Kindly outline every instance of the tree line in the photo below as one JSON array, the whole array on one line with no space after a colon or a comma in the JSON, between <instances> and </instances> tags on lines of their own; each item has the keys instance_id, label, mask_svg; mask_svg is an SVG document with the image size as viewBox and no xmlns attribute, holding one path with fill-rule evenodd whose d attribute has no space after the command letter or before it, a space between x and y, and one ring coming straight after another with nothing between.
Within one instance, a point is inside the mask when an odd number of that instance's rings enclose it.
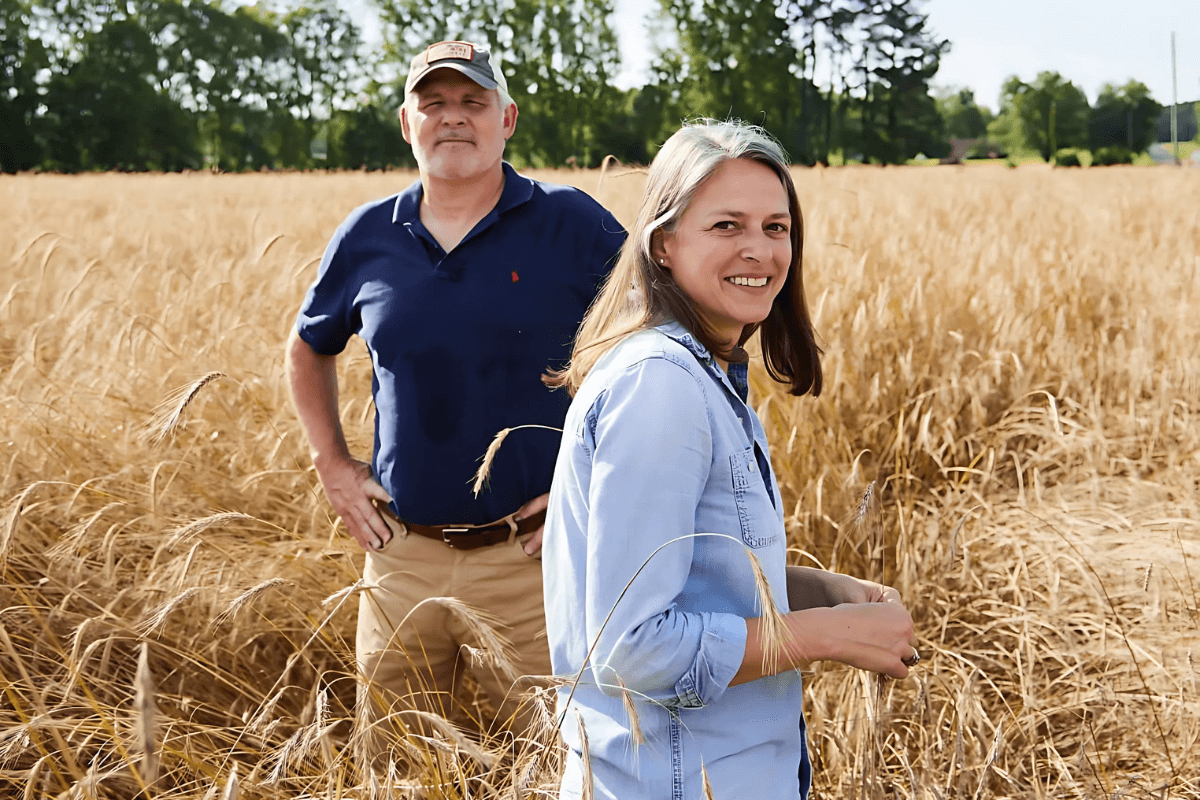
<instances>
[{"instance_id":1,"label":"tree line","mask_svg":"<svg viewBox=\"0 0 1200 800\"><path fill-rule=\"evenodd\" d=\"M977 105L968 89L936 96L931 84L950 43L934 34L923 0L662 0L645 33L652 61L646 85L622 91L612 84L621 65L610 0L377 0L383 42L368 46L362 28L336 0L262 0L253 6L205 0L0 0L0 169L8 172L31 169L62 171L119 170L370 168L413 165L395 118L409 59L430 42L459 38L487 43L502 63L522 118L506 154L517 166L596 166L609 154L626 163L645 163L683 118L736 117L760 124L778 138L796 163L813 164L837 159L887 164L950 154L952 137L981 139L981 147L1032 147L1052 158L1058 149L1101 142L1143 150L1158 107L1141 84L1105 89L1094 108L1070 82L1049 72L1030 85L1011 79L997 116Z\"/></svg>"},{"instance_id":2,"label":"tree line","mask_svg":"<svg viewBox=\"0 0 1200 800\"><path fill-rule=\"evenodd\" d=\"M948 136L973 140L975 153L1015 150L1033 151L1046 160L1070 164L1076 150L1093 150L1093 163L1129 163L1135 154L1145 151L1157 138L1157 125L1163 107L1151 97L1149 89L1139 81L1130 81L1123 86L1105 85L1100 91L1094 104L1090 104L1083 90L1057 72L1045 71L1029 83L1010 77L1002 87L1000 112L994 115L987 108L976 105L972 93L966 89L944 94L939 101Z\"/></svg>"}]
</instances>

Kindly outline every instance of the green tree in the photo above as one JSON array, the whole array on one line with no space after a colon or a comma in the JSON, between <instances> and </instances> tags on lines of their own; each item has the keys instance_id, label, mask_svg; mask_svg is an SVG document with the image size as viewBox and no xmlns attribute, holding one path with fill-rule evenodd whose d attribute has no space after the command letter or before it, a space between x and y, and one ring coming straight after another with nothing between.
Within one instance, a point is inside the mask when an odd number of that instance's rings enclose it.
<instances>
[{"instance_id":1,"label":"green tree","mask_svg":"<svg viewBox=\"0 0 1200 800\"><path fill-rule=\"evenodd\" d=\"M332 168L362 169L375 170L391 166L416 166L410 149L405 142L395 113L385 110L385 103L371 102L353 108L335 111L330 121L326 165Z\"/></svg>"},{"instance_id":2,"label":"green tree","mask_svg":"<svg viewBox=\"0 0 1200 800\"><path fill-rule=\"evenodd\" d=\"M330 124L337 110L348 105L362 77L357 68L362 59L360 30L335 0L313 0L297 4L283 16L282 23L289 40L288 73L283 77L286 99L285 104L297 122L296 129L300 134L280 156L289 165L309 164L313 140L320 128L328 141L331 131Z\"/></svg>"},{"instance_id":3,"label":"green tree","mask_svg":"<svg viewBox=\"0 0 1200 800\"><path fill-rule=\"evenodd\" d=\"M793 43L787 19L780 15L776 0L702 0L697 7L688 0L662 0L663 15L673 26L680 46L661 50L655 60L659 86L674 84L679 90L670 97L671 111L664 119L673 131L681 118L701 116L719 118L734 117L758 124L777 137L794 160L811 163L814 159L809 128L805 123L806 102L814 131L819 114L820 94L805 76L802 54Z\"/></svg>"},{"instance_id":4,"label":"green tree","mask_svg":"<svg viewBox=\"0 0 1200 800\"><path fill-rule=\"evenodd\" d=\"M1008 140L1006 144L1020 146L1035 150L1049 163L1060 148L1086 147L1088 143L1088 121L1090 110L1086 96L1079 88L1056 72L1045 71L1030 85L1013 76L1002 86L1001 117L1006 118L1002 126Z\"/></svg>"},{"instance_id":5,"label":"green tree","mask_svg":"<svg viewBox=\"0 0 1200 800\"><path fill-rule=\"evenodd\" d=\"M160 36L164 62L172 77L172 92L197 118L197 128L207 162L222 169L237 170L267 166L295 165L280 158L280 152L302 152L302 146L295 145L300 125L288 104L293 98L289 85L292 52L286 28L279 17L267 6L242 6L228 14L215 3L192 0L156 3L150 28Z\"/></svg>"},{"instance_id":6,"label":"green tree","mask_svg":"<svg viewBox=\"0 0 1200 800\"><path fill-rule=\"evenodd\" d=\"M887 0L868 5L868 12L863 15L868 35L864 44L864 71L871 74L871 85L863 98L863 154L884 163L902 163L920 153L932 156L942 156L948 148L936 102L930 93L930 84L939 69L941 56L949 50L949 42L936 37L929 28L928 15L922 12L924 0Z\"/></svg>"},{"instance_id":7,"label":"green tree","mask_svg":"<svg viewBox=\"0 0 1200 800\"><path fill-rule=\"evenodd\" d=\"M134 15L111 20L97 30L83 34L79 59L61 72L53 74L46 86L45 103L48 109L45 137L49 166L70 171L95 169L152 170L197 166L196 151L192 145L191 126L180 106L158 90L159 49Z\"/></svg>"},{"instance_id":8,"label":"green tree","mask_svg":"<svg viewBox=\"0 0 1200 800\"><path fill-rule=\"evenodd\" d=\"M1156 135L1156 125L1162 106L1151 97L1149 88L1137 81L1131 81L1121 88L1107 83L1102 89L1090 113L1088 129L1090 146L1094 149L1106 146L1126 147L1135 153L1144 151L1154 142Z\"/></svg>"},{"instance_id":9,"label":"green tree","mask_svg":"<svg viewBox=\"0 0 1200 800\"><path fill-rule=\"evenodd\" d=\"M0 41L0 171L9 172L31 169L41 161L42 154L36 131L37 117L36 113L40 98L36 78L38 71L48 66L48 58L44 47L31 28L31 10L29 4L20 0L0 0L0 27L4 31Z\"/></svg>"},{"instance_id":10,"label":"green tree","mask_svg":"<svg viewBox=\"0 0 1200 800\"><path fill-rule=\"evenodd\" d=\"M959 87L945 92L937 98L937 105L945 126L946 134L950 137L960 139L977 139L986 137L988 126L995 117L989 109L976 103L972 89Z\"/></svg>"}]
</instances>

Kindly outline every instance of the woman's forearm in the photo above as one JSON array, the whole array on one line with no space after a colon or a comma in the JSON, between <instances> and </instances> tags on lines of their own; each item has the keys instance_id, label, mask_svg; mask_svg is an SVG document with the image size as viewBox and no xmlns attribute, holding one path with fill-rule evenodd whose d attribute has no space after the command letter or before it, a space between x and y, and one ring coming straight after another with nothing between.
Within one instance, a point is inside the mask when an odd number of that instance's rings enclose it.
<instances>
[{"instance_id":1,"label":"woman's forearm","mask_svg":"<svg viewBox=\"0 0 1200 800\"><path fill-rule=\"evenodd\" d=\"M746 646L741 666L729 685L737 685L792 669L803 669L814 661L831 660L898 678L907 677L908 668L901 660L911 656L916 644L911 617L902 604L888 602L845 604L794 611L781 615L780 623L772 635L771 626L762 618L748 619Z\"/></svg>"},{"instance_id":2,"label":"woman's forearm","mask_svg":"<svg viewBox=\"0 0 1200 800\"><path fill-rule=\"evenodd\" d=\"M790 611L796 611L811 608L830 607L849 602L856 602L854 591L858 582L852 577L815 568L799 566L789 566L786 570L786 583Z\"/></svg>"}]
</instances>

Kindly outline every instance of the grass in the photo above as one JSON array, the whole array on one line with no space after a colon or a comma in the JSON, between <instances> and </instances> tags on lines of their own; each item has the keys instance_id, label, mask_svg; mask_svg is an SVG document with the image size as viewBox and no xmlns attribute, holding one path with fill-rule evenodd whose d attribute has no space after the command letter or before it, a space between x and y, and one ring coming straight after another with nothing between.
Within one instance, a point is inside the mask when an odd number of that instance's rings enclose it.
<instances>
[{"instance_id":1,"label":"grass","mask_svg":"<svg viewBox=\"0 0 1200 800\"><path fill-rule=\"evenodd\" d=\"M807 673L807 711L819 796L878 798L1200 798L1200 337L1193 319L1200 296L1200 187L1187 170L812 169L795 172L807 222L807 290L826 352L826 391L819 399L790 399L755 370L751 386L772 442L794 559L886 581L901 590L915 615L924 660L909 681L889 681L824 663ZM329 234L353 206L409 184L411 173L0 177L7 224L0 232L0 753L0 796L333 798L387 794L440 797L553 796L559 755L547 742L465 738L443 721L405 743L418 770L364 782L352 768L354 606L362 563L329 517L282 382L282 345ZM343 421L354 452L371 448L370 361L355 345L341 359ZM581 185L630 223L644 177L619 170L540 175ZM872 481L873 524L851 524Z\"/></svg>"}]
</instances>

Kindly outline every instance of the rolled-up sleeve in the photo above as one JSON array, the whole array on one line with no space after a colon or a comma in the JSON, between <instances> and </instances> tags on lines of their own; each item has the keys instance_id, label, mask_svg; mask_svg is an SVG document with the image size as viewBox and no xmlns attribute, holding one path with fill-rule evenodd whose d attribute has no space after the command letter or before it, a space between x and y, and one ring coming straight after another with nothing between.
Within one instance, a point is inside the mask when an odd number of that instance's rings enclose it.
<instances>
[{"instance_id":1,"label":"rolled-up sleeve","mask_svg":"<svg viewBox=\"0 0 1200 800\"><path fill-rule=\"evenodd\" d=\"M710 474L712 455L711 421L703 391L690 371L668 358L654 357L630 366L596 401L589 414L592 457L587 536L586 619L588 642L597 642L591 662L594 679L609 694L618 694L621 686L668 705L696 708L719 699L740 667L745 648L746 621L735 614L681 612L676 601L690 574L695 538L697 509Z\"/></svg>"}]
</instances>

